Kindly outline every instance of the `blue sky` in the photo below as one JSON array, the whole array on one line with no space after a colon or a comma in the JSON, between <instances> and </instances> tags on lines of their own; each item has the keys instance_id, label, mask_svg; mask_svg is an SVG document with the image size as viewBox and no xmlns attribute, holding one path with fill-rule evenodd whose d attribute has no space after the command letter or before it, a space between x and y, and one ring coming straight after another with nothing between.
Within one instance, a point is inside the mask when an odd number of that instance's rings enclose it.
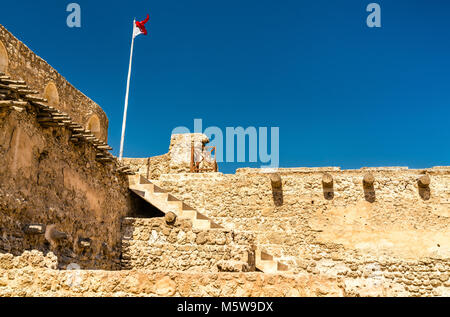
<instances>
[{"instance_id":1,"label":"blue sky","mask_svg":"<svg viewBox=\"0 0 450 317\"><path fill-rule=\"evenodd\" d=\"M203 126L234 127L280 127L280 167L321 166L340 166L344 168L357 168L365 166L406 166L420 168L450 164L450 88L449 84L450 64L450 2L443 0L415 0L377 1L381 6L382 28L367 28L365 7L372 1L354 0L275 1L263 0L194 1L178 0L121 2L80 0L82 27L70 29L66 25L66 7L71 1L39 1L25 0L1 3L0 23L47 61L80 90L100 105L110 118L109 141L117 156L119 148L132 22L133 18L143 19L150 12L149 35L136 38L125 152L127 157L145 157L167 153L171 130L178 126L186 126L192 129L194 118L203 118ZM262 163L221 163L219 169L229 174L239 167L259 167Z\"/></svg>"}]
</instances>

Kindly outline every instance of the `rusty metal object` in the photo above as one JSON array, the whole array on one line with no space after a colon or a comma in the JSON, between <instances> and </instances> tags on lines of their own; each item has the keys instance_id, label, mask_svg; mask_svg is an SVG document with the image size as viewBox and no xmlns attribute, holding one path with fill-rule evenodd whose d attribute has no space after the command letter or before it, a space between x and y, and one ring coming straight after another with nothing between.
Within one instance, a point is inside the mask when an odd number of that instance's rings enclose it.
<instances>
[{"instance_id":1,"label":"rusty metal object","mask_svg":"<svg viewBox=\"0 0 450 317\"><path fill-rule=\"evenodd\" d=\"M214 172L218 172L218 166L216 160L216 147L212 146L204 146L200 152L196 152L193 143L191 149L191 155L190 172L193 173Z\"/></svg>"}]
</instances>

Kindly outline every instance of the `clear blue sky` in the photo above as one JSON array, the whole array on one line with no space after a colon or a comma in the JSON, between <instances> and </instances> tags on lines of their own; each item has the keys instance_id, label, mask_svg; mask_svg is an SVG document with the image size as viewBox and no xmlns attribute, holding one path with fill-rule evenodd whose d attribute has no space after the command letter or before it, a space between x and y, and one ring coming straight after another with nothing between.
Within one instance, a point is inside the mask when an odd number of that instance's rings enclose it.
<instances>
[{"instance_id":1,"label":"clear blue sky","mask_svg":"<svg viewBox=\"0 0 450 317\"><path fill-rule=\"evenodd\" d=\"M152 16L149 25L150 36L136 38L135 54L125 152L128 157L145 157L167 153L171 130L179 125L193 128L193 118L202 118L204 126L233 127L280 126L280 167L316 166L340 166L344 168L358 168L364 166L406 166L420 168L450 164L450 2L443 0L400 0L378 1L382 10L382 29L369 29L365 22L368 14L365 9L372 0L315 0L305 1L231 0L223 1L201 0L127 1L79 0L82 10L82 28L73 30L66 26L66 5L73 1L24 0L20 1L6 1L1 5L0 22L39 55L45 59L73 84L102 107L110 118L109 141L117 155L119 148L132 21L133 17L144 19L147 12ZM246 163L221 163L220 170L229 173L240 167L262 165Z\"/></svg>"}]
</instances>

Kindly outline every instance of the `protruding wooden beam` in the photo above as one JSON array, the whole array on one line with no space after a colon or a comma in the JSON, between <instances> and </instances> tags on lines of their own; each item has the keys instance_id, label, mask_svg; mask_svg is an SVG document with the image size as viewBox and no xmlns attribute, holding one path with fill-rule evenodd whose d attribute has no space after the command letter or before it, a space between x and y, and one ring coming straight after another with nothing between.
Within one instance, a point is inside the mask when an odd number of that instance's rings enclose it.
<instances>
[{"instance_id":1,"label":"protruding wooden beam","mask_svg":"<svg viewBox=\"0 0 450 317\"><path fill-rule=\"evenodd\" d=\"M10 84L9 87L14 90L17 91L19 89L28 89L30 88L26 85L22 84Z\"/></svg>"},{"instance_id":2,"label":"protruding wooden beam","mask_svg":"<svg viewBox=\"0 0 450 317\"><path fill-rule=\"evenodd\" d=\"M81 248L86 249L91 247L92 240L89 238L79 238L78 242L78 246Z\"/></svg>"},{"instance_id":3,"label":"protruding wooden beam","mask_svg":"<svg viewBox=\"0 0 450 317\"><path fill-rule=\"evenodd\" d=\"M24 106L28 105L28 103L23 101L4 100L3 100L1 101L0 102L0 107L20 106Z\"/></svg>"},{"instance_id":4,"label":"protruding wooden beam","mask_svg":"<svg viewBox=\"0 0 450 317\"><path fill-rule=\"evenodd\" d=\"M50 242L50 241L54 242L68 239L68 234L57 230L55 225L51 225L46 227L45 236L46 240Z\"/></svg>"},{"instance_id":5,"label":"protruding wooden beam","mask_svg":"<svg viewBox=\"0 0 450 317\"><path fill-rule=\"evenodd\" d=\"M425 188L429 186L431 182L431 180L429 176L430 175L425 175L421 176L418 180L418 183L420 187Z\"/></svg>"},{"instance_id":6,"label":"protruding wooden beam","mask_svg":"<svg viewBox=\"0 0 450 317\"><path fill-rule=\"evenodd\" d=\"M363 185L367 187L369 187L373 186L375 180L374 176L370 173L366 173L363 178Z\"/></svg>"},{"instance_id":7,"label":"protruding wooden beam","mask_svg":"<svg viewBox=\"0 0 450 317\"><path fill-rule=\"evenodd\" d=\"M333 178L331 174L327 173L325 173L324 175L323 173L322 182L324 187L332 187L333 185Z\"/></svg>"},{"instance_id":8,"label":"protruding wooden beam","mask_svg":"<svg viewBox=\"0 0 450 317\"><path fill-rule=\"evenodd\" d=\"M7 76L1 76L0 79L0 81L4 83L18 85L22 85L26 84L26 82L22 80L14 80L7 78L5 77Z\"/></svg>"},{"instance_id":9,"label":"protruding wooden beam","mask_svg":"<svg viewBox=\"0 0 450 317\"><path fill-rule=\"evenodd\" d=\"M273 188L281 188L282 184L282 180L280 175L277 173L271 173L269 176Z\"/></svg>"},{"instance_id":10,"label":"protruding wooden beam","mask_svg":"<svg viewBox=\"0 0 450 317\"><path fill-rule=\"evenodd\" d=\"M39 92L35 90L29 89L18 89L17 92L18 93L22 95L34 95L39 94Z\"/></svg>"},{"instance_id":11,"label":"protruding wooden beam","mask_svg":"<svg viewBox=\"0 0 450 317\"><path fill-rule=\"evenodd\" d=\"M11 91L11 90L13 91L17 90L15 89L9 85L3 84L0 83L0 89L5 89Z\"/></svg>"},{"instance_id":12,"label":"protruding wooden beam","mask_svg":"<svg viewBox=\"0 0 450 317\"><path fill-rule=\"evenodd\" d=\"M44 234L45 232L46 226L42 224L28 224L23 227L24 234L25 233L31 235L35 235Z\"/></svg>"},{"instance_id":13,"label":"protruding wooden beam","mask_svg":"<svg viewBox=\"0 0 450 317\"><path fill-rule=\"evenodd\" d=\"M98 149L103 150L109 150L109 151L113 150L113 148L109 146L101 145L97 146Z\"/></svg>"},{"instance_id":14,"label":"protruding wooden beam","mask_svg":"<svg viewBox=\"0 0 450 317\"><path fill-rule=\"evenodd\" d=\"M99 157L95 159L98 161L103 162L110 162L114 161L110 158L103 157Z\"/></svg>"},{"instance_id":15,"label":"protruding wooden beam","mask_svg":"<svg viewBox=\"0 0 450 317\"><path fill-rule=\"evenodd\" d=\"M26 95L22 98L29 100L30 101L47 102L47 99L39 97L32 95Z\"/></svg>"}]
</instances>

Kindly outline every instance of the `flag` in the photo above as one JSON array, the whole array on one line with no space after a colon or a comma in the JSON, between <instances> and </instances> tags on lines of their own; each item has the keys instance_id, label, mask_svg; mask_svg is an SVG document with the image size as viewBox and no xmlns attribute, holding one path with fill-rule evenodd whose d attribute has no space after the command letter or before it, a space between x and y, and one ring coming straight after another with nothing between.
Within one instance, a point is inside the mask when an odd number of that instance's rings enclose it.
<instances>
[{"instance_id":1,"label":"flag","mask_svg":"<svg viewBox=\"0 0 450 317\"><path fill-rule=\"evenodd\" d=\"M131 74L132 66L133 52L134 44L134 40L137 36L142 34L147 35L147 31L144 25L149 21L150 17L147 13L146 19L142 21L138 21L134 20L133 23L133 31L131 45L130 54L130 58L128 74L126 91L124 111L121 140L120 147L119 157L119 161L122 161L123 157L123 153L124 143L126 124L128 105Z\"/></svg>"},{"instance_id":2,"label":"flag","mask_svg":"<svg viewBox=\"0 0 450 317\"><path fill-rule=\"evenodd\" d=\"M142 34L147 35L148 33L146 29L145 25L149 20L150 18L148 14L147 17L145 20L141 21L134 21L134 27L133 34L133 38L137 37L137 36Z\"/></svg>"}]
</instances>

